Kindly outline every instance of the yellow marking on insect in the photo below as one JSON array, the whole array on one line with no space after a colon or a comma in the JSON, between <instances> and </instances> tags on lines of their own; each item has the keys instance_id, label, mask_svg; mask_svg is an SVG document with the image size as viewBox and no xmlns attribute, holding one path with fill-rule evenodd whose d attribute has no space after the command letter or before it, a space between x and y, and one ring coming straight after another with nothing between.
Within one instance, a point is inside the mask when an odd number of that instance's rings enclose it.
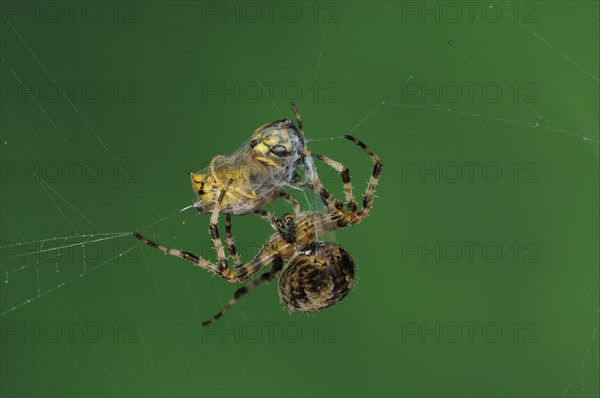
<instances>
[{"instance_id":1,"label":"yellow marking on insect","mask_svg":"<svg viewBox=\"0 0 600 398\"><path fill-rule=\"evenodd\" d=\"M275 160L270 158L271 157L255 157L255 160L259 161L268 165L272 167L277 169L281 169L282 167L282 165L278 164Z\"/></svg>"},{"instance_id":2,"label":"yellow marking on insect","mask_svg":"<svg viewBox=\"0 0 600 398\"><path fill-rule=\"evenodd\" d=\"M269 153L269 147L267 146L262 142L258 144L253 148L256 151L265 155L268 153Z\"/></svg>"},{"instance_id":3,"label":"yellow marking on insect","mask_svg":"<svg viewBox=\"0 0 600 398\"><path fill-rule=\"evenodd\" d=\"M244 187L246 183L240 170L234 169L230 169L213 176L212 174L190 173L193 188L202 202L206 204L211 203L217 200L221 189L225 189L225 195L222 200L221 207L227 207L234 204L242 197L250 199L256 199L257 193L253 190ZM219 181L224 180L228 180L233 180L228 188L224 188L220 186Z\"/></svg>"},{"instance_id":4,"label":"yellow marking on insect","mask_svg":"<svg viewBox=\"0 0 600 398\"><path fill-rule=\"evenodd\" d=\"M194 192L198 193L200 191L204 184L204 179L205 175L203 174L190 173L190 175Z\"/></svg>"},{"instance_id":5,"label":"yellow marking on insect","mask_svg":"<svg viewBox=\"0 0 600 398\"><path fill-rule=\"evenodd\" d=\"M202 196L202 201L204 202L208 202L208 203L212 202L216 199L215 194L214 192L206 192L200 196Z\"/></svg>"},{"instance_id":6,"label":"yellow marking on insect","mask_svg":"<svg viewBox=\"0 0 600 398\"><path fill-rule=\"evenodd\" d=\"M281 140L279 136L275 135L272 135L272 136L265 140L264 139L264 143L271 147L276 145L280 143Z\"/></svg>"}]
</instances>

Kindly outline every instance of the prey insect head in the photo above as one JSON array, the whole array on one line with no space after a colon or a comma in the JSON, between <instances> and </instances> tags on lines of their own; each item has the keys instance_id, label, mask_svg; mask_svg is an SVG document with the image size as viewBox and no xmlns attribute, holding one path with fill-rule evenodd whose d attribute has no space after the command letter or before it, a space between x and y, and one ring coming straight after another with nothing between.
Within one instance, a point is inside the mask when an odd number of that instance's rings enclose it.
<instances>
[{"instance_id":1,"label":"prey insect head","mask_svg":"<svg viewBox=\"0 0 600 398\"><path fill-rule=\"evenodd\" d=\"M287 119L283 119L262 126L255 130L248 145L253 152L254 157L259 161L274 167L279 168L283 167L291 161L295 163L300 158L300 151L304 150L305 142L302 132L299 132L293 122Z\"/></svg>"}]
</instances>

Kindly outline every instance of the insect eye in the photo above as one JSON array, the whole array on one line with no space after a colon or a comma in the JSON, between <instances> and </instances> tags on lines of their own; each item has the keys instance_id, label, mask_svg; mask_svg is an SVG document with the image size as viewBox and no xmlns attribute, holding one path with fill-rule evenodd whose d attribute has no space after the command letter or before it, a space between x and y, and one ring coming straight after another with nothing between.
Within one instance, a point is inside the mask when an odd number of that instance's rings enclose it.
<instances>
[{"instance_id":1,"label":"insect eye","mask_svg":"<svg viewBox=\"0 0 600 398\"><path fill-rule=\"evenodd\" d=\"M276 155L281 157L290 155L290 151L289 151L282 145L277 145L270 148L270 152L271 152Z\"/></svg>"}]
</instances>

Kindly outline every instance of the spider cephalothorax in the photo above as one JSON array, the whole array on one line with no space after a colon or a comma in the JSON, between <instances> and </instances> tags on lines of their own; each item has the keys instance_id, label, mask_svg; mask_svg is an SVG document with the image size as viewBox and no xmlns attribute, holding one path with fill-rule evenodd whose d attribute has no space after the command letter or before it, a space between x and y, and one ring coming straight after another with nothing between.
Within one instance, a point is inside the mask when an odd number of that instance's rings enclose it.
<instances>
[{"instance_id":1,"label":"spider cephalothorax","mask_svg":"<svg viewBox=\"0 0 600 398\"><path fill-rule=\"evenodd\" d=\"M295 243L296 235L296 227L295 223L294 216L288 213L284 215L284 216L280 218L275 220L275 226L279 234L283 240L289 243Z\"/></svg>"}]
</instances>

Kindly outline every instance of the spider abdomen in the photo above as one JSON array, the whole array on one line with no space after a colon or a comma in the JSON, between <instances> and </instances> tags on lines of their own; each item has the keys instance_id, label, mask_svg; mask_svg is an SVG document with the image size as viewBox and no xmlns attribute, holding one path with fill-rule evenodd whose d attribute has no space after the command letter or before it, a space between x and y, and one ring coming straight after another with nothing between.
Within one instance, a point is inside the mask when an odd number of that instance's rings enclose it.
<instances>
[{"instance_id":1,"label":"spider abdomen","mask_svg":"<svg viewBox=\"0 0 600 398\"><path fill-rule=\"evenodd\" d=\"M349 254L335 243L327 242L314 242L299 249L297 255L291 259L288 265L281 275L279 282L279 295L282 302L291 312L305 312L316 311L333 305L342 300L352 288L355 274L355 265Z\"/></svg>"}]
</instances>

